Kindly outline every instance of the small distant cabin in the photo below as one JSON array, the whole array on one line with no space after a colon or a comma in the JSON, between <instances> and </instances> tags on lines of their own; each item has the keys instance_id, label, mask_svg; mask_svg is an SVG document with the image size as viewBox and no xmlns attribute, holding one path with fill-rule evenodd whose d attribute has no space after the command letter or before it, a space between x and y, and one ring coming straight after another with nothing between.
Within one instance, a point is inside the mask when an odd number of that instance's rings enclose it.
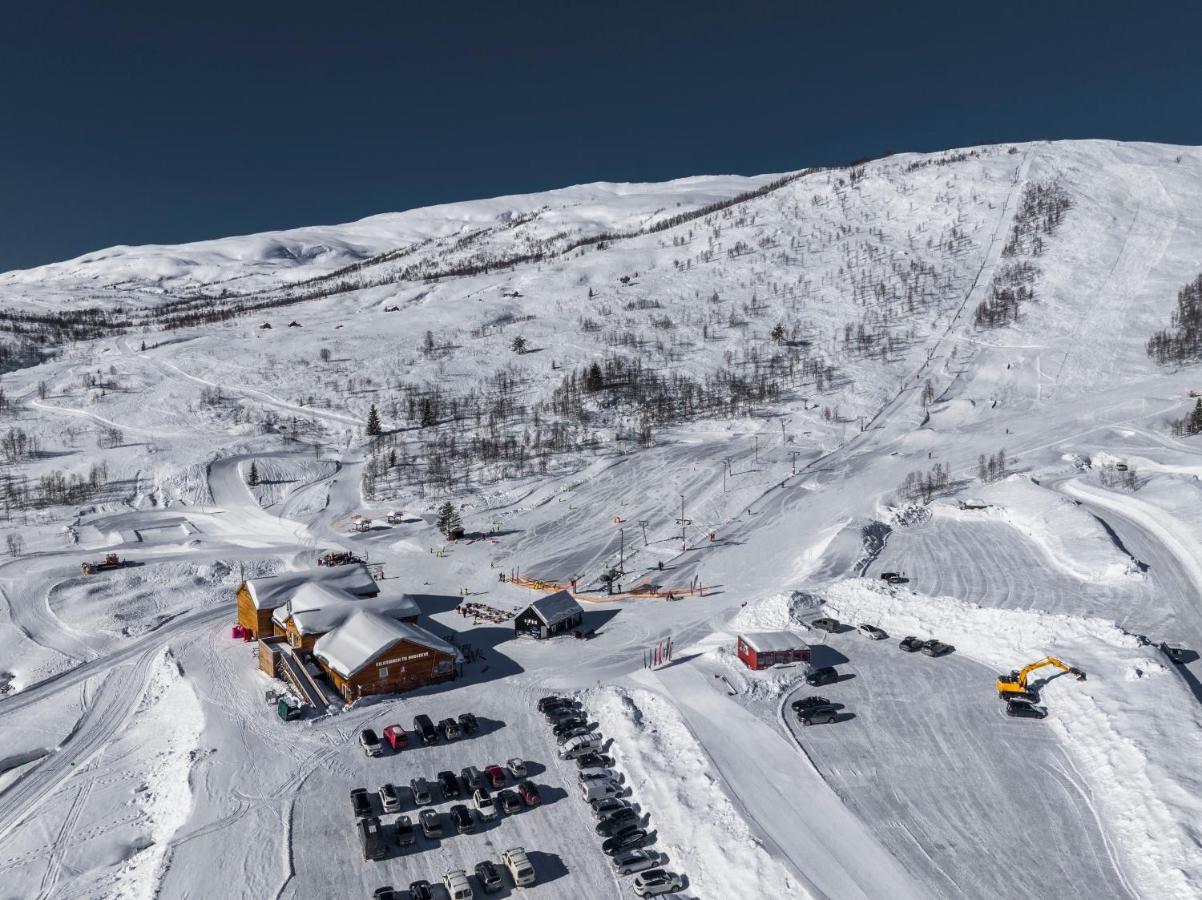
<instances>
[{"instance_id":1,"label":"small distant cabin","mask_svg":"<svg viewBox=\"0 0 1202 900\"><path fill-rule=\"evenodd\" d=\"M238 588L236 594L237 600L238 622L253 640L274 635L273 618L274 611L282 606L305 584L314 582L344 591L357 597L373 597L379 594L379 586L365 565L359 564L312 570L305 570L246 580Z\"/></svg>"},{"instance_id":2,"label":"small distant cabin","mask_svg":"<svg viewBox=\"0 0 1202 900\"><path fill-rule=\"evenodd\" d=\"M561 590L534 601L515 615L515 630L517 635L528 635L541 639L571 632L581 626L583 619L583 609L568 590Z\"/></svg>"},{"instance_id":3,"label":"small distant cabin","mask_svg":"<svg viewBox=\"0 0 1202 900\"><path fill-rule=\"evenodd\" d=\"M800 636L791 632L776 631L740 634L737 643L737 655L749 669L760 670L781 665L790 665L802 662L808 662L810 658L810 647Z\"/></svg>"},{"instance_id":4,"label":"small distant cabin","mask_svg":"<svg viewBox=\"0 0 1202 900\"><path fill-rule=\"evenodd\" d=\"M344 700L350 702L367 695L409 690L454 679L462 656L456 647L412 622L400 621L378 613L364 610L355 612L341 625L317 639L312 654Z\"/></svg>"}]
</instances>

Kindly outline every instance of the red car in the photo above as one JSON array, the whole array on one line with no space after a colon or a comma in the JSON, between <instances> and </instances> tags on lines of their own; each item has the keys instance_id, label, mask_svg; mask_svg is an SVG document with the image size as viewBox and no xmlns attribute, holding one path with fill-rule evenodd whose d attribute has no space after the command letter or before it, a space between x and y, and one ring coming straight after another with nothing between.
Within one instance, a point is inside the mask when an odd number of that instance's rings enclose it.
<instances>
[{"instance_id":1,"label":"red car","mask_svg":"<svg viewBox=\"0 0 1202 900\"><path fill-rule=\"evenodd\" d=\"M494 764L485 767L485 771L489 778L494 789L504 787L507 782L505 771L498 765Z\"/></svg>"},{"instance_id":2,"label":"red car","mask_svg":"<svg viewBox=\"0 0 1202 900\"><path fill-rule=\"evenodd\" d=\"M394 751L403 750L409 746L409 737L407 732L398 724L393 724L384 728L383 735L385 739Z\"/></svg>"},{"instance_id":3,"label":"red car","mask_svg":"<svg viewBox=\"0 0 1202 900\"><path fill-rule=\"evenodd\" d=\"M529 808L538 805L541 801L541 797L537 788L532 781L527 780L522 782L518 785L518 793Z\"/></svg>"}]
</instances>

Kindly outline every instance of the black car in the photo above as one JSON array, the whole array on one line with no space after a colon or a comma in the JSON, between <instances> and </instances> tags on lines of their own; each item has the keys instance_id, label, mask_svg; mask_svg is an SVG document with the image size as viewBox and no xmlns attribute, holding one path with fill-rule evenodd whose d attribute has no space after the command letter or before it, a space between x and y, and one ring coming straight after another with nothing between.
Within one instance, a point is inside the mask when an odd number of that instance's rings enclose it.
<instances>
[{"instance_id":1,"label":"black car","mask_svg":"<svg viewBox=\"0 0 1202 900\"><path fill-rule=\"evenodd\" d=\"M818 724L827 724L836 722L838 718L838 712L832 705L811 707L798 712L798 718L804 726L808 726Z\"/></svg>"},{"instance_id":2,"label":"black car","mask_svg":"<svg viewBox=\"0 0 1202 900\"><path fill-rule=\"evenodd\" d=\"M579 728L587 728L588 723L586 719L579 717L574 717L557 724L551 731L557 738L569 732Z\"/></svg>"},{"instance_id":3,"label":"black car","mask_svg":"<svg viewBox=\"0 0 1202 900\"><path fill-rule=\"evenodd\" d=\"M577 768L581 770L589 768L612 768L615 764L614 758L606 754L594 753L586 753L576 759Z\"/></svg>"},{"instance_id":4,"label":"black car","mask_svg":"<svg viewBox=\"0 0 1202 900\"><path fill-rule=\"evenodd\" d=\"M1011 717L1021 717L1037 719L1044 719L1047 715L1046 710L1040 707L1035 706L1028 701L1022 700L1011 700L1007 702L1006 710L1006 714Z\"/></svg>"},{"instance_id":5,"label":"black car","mask_svg":"<svg viewBox=\"0 0 1202 900\"><path fill-rule=\"evenodd\" d=\"M474 829L474 819L469 808L462 804L456 804L450 808L450 816L459 834L471 833Z\"/></svg>"},{"instance_id":6,"label":"black car","mask_svg":"<svg viewBox=\"0 0 1202 900\"><path fill-rule=\"evenodd\" d=\"M840 629L840 623L836 619L828 617L816 618L811 624L814 628L823 630L829 633L837 633Z\"/></svg>"},{"instance_id":7,"label":"black car","mask_svg":"<svg viewBox=\"0 0 1202 900\"><path fill-rule=\"evenodd\" d=\"M416 843L416 830L409 816L403 815L397 818L395 826L397 841L400 846L408 846Z\"/></svg>"},{"instance_id":8,"label":"black car","mask_svg":"<svg viewBox=\"0 0 1202 900\"><path fill-rule=\"evenodd\" d=\"M571 739L571 738L592 733L592 729L585 725L579 725L571 728L556 736L556 743L561 746Z\"/></svg>"},{"instance_id":9,"label":"black car","mask_svg":"<svg viewBox=\"0 0 1202 900\"><path fill-rule=\"evenodd\" d=\"M826 666L815 669L805 676L805 681L811 686L819 686L836 683L839 679L839 675L836 669L830 666Z\"/></svg>"},{"instance_id":10,"label":"black car","mask_svg":"<svg viewBox=\"0 0 1202 900\"><path fill-rule=\"evenodd\" d=\"M413 726L413 730L421 741L425 744L436 744L438 733L431 719L426 714L420 714L414 717Z\"/></svg>"},{"instance_id":11,"label":"black car","mask_svg":"<svg viewBox=\"0 0 1202 900\"><path fill-rule=\"evenodd\" d=\"M922 649L924 642L915 636L908 636L899 641L899 648L907 652L913 653Z\"/></svg>"},{"instance_id":12,"label":"black car","mask_svg":"<svg viewBox=\"0 0 1202 900\"><path fill-rule=\"evenodd\" d=\"M623 850L640 846L647 840L647 832L635 824L604 840L602 850L607 856L612 856Z\"/></svg>"},{"instance_id":13,"label":"black car","mask_svg":"<svg viewBox=\"0 0 1202 900\"><path fill-rule=\"evenodd\" d=\"M795 712L800 712L807 709L832 705L828 699L816 695L807 697L794 701L791 705L791 709Z\"/></svg>"},{"instance_id":14,"label":"black car","mask_svg":"<svg viewBox=\"0 0 1202 900\"><path fill-rule=\"evenodd\" d=\"M440 788L445 800L456 799L462 796L461 786L458 779L453 772L446 770L438 773L437 780Z\"/></svg>"},{"instance_id":15,"label":"black car","mask_svg":"<svg viewBox=\"0 0 1202 900\"><path fill-rule=\"evenodd\" d=\"M354 816L357 818L364 818L372 815L372 806L368 792L365 788L355 788L350 793L350 797L352 804Z\"/></svg>"},{"instance_id":16,"label":"black car","mask_svg":"<svg viewBox=\"0 0 1202 900\"><path fill-rule=\"evenodd\" d=\"M514 789L506 788L499 791L494 799L497 806L506 814L511 814L521 810L523 806L523 802L521 798Z\"/></svg>"},{"instance_id":17,"label":"black car","mask_svg":"<svg viewBox=\"0 0 1202 900\"><path fill-rule=\"evenodd\" d=\"M568 705L571 701L567 698L562 697L555 695L549 695L539 699L536 705L539 712L545 713L550 709L559 706Z\"/></svg>"},{"instance_id":18,"label":"black car","mask_svg":"<svg viewBox=\"0 0 1202 900\"><path fill-rule=\"evenodd\" d=\"M639 821L640 815L633 807L625 807L616 810L608 816L600 820L595 827L595 831L599 836L607 838L625 830Z\"/></svg>"},{"instance_id":19,"label":"black car","mask_svg":"<svg viewBox=\"0 0 1202 900\"><path fill-rule=\"evenodd\" d=\"M455 719L449 718L441 720L438 724L438 732L448 743L460 737L461 733L458 723Z\"/></svg>"},{"instance_id":20,"label":"black car","mask_svg":"<svg viewBox=\"0 0 1202 900\"><path fill-rule=\"evenodd\" d=\"M479 729L479 725L476 717L471 713L465 713L458 716L459 727L464 735L472 735L478 733Z\"/></svg>"},{"instance_id":21,"label":"black car","mask_svg":"<svg viewBox=\"0 0 1202 900\"><path fill-rule=\"evenodd\" d=\"M923 643L921 649L924 654L933 657L945 655L953 650L952 646L941 642L935 639L931 639Z\"/></svg>"},{"instance_id":22,"label":"black car","mask_svg":"<svg viewBox=\"0 0 1202 900\"><path fill-rule=\"evenodd\" d=\"M545 714L544 717L548 724L553 726L571 719L584 718L585 714L583 711L574 707L565 707L563 708L555 708Z\"/></svg>"},{"instance_id":23,"label":"black car","mask_svg":"<svg viewBox=\"0 0 1202 900\"><path fill-rule=\"evenodd\" d=\"M493 893L499 890L505 885L499 867L493 862L487 860L479 863L475 866L475 875L485 893Z\"/></svg>"},{"instance_id":24,"label":"black car","mask_svg":"<svg viewBox=\"0 0 1202 900\"><path fill-rule=\"evenodd\" d=\"M374 891L372 895L372 900L402 900L402 893L390 886L382 886Z\"/></svg>"},{"instance_id":25,"label":"black car","mask_svg":"<svg viewBox=\"0 0 1202 900\"><path fill-rule=\"evenodd\" d=\"M433 892L431 883L423 879L411 883L409 886L409 892L412 900L433 900Z\"/></svg>"}]
</instances>

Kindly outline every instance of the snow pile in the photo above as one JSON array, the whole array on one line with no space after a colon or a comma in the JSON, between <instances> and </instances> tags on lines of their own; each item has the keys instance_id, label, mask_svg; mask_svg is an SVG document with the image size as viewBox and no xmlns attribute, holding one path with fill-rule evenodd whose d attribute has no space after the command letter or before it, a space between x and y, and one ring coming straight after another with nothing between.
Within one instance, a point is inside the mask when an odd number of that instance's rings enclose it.
<instances>
[{"instance_id":1,"label":"snow pile","mask_svg":"<svg viewBox=\"0 0 1202 900\"><path fill-rule=\"evenodd\" d=\"M805 628L800 617L804 611L817 609L823 602L821 598L802 591L794 591L774 594L743 606L730 620L729 629L733 633L784 631L800 627Z\"/></svg>"},{"instance_id":2,"label":"snow pile","mask_svg":"<svg viewBox=\"0 0 1202 900\"><path fill-rule=\"evenodd\" d=\"M809 895L759 841L731 801L710 774L711 763L674 707L661 697L648 691L605 688L591 692L586 700L603 733L613 738L612 751L631 791L657 833L658 845L670 855L670 868L688 876L690 893L700 897L743 896L753 885L759 896L801 898Z\"/></svg>"},{"instance_id":3,"label":"snow pile","mask_svg":"<svg viewBox=\"0 0 1202 900\"><path fill-rule=\"evenodd\" d=\"M990 506L985 509L964 510L944 502L935 507L938 516L961 521L997 521L1010 526L1038 545L1057 568L1082 581L1107 582L1142 578L1142 573L1131 557L1120 549L1098 520L1075 502L1034 483L1027 476L1016 475L980 489L978 497Z\"/></svg>"},{"instance_id":4,"label":"snow pile","mask_svg":"<svg viewBox=\"0 0 1202 900\"><path fill-rule=\"evenodd\" d=\"M131 745L138 747L143 759L145 777L135 790L130 804L141 814L142 835L131 848L132 852L116 875L117 882L110 896L131 900L156 896L162 872L169 863L169 840L189 817L193 803L189 775L204 725L204 717L197 697L169 649L158 661L142 701L135 715L136 724L129 734Z\"/></svg>"},{"instance_id":5,"label":"snow pile","mask_svg":"<svg viewBox=\"0 0 1202 900\"><path fill-rule=\"evenodd\" d=\"M1195 703L1177 679L1154 679L1155 693L1147 690L1148 680L1133 673L1155 674L1164 667L1148 658L1138 639L1106 620L1033 611L985 608L953 598L921 596L862 578L834 584L825 594L827 611L843 620L876 622L896 635L935 636L954 645L959 652L1002 672L1051 653L1085 669L1090 679L1083 683L1056 677L1045 683L1042 694L1051 698L1048 724L1057 732L1106 811L1101 821L1124 853L1125 866L1149 897L1195 898L1202 887L1202 812L1196 766L1202 746ZM1169 703L1184 714L1167 718L1160 712Z\"/></svg>"}]
</instances>

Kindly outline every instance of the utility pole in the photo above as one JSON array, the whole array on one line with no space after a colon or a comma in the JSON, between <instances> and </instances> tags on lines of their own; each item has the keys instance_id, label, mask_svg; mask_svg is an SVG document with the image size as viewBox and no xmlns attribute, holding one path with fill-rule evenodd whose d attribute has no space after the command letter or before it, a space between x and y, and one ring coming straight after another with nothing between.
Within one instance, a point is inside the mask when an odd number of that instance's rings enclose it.
<instances>
[{"instance_id":1,"label":"utility pole","mask_svg":"<svg viewBox=\"0 0 1202 900\"><path fill-rule=\"evenodd\" d=\"M754 438L754 459L756 464L758 465L758 434Z\"/></svg>"},{"instance_id":2,"label":"utility pole","mask_svg":"<svg viewBox=\"0 0 1202 900\"><path fill-rule=\"evenodd\" d=\"M619 572L624 573L624 527L620 527L620 555Z\"/></svg>"},{"instance_id":3,"label":"utility pole","mask_svg":"<svg viewBox=\"0 0 1202 900\"><path fill-rule=\"evenodd\" d=\"M649 520L638 520L638 524L641 528L643 533L644 539L644 544L646 548L649 544L649 541L646 530L649 523Z\"/></svg>"},{"instance_id":4,"label":"utility pole","mask_svg":"<svg viewBox=\"0 0 1202 900\"><path fill-rule=\"evenodd\" d=\"M792 475L796 476L797 472L797 468L796 464L799 451L793 449L792 454Z\"/></svg>"},{"instance_id":5,"label":"utility pole","mask_svg":"<svg viewBox=\"0 0 1202 900\"><path fill-rule=\"evenodd\" d=\"M723 458L723 488L724 494L727 490L727 477L730 467L730 458Z\"/></svg>"},{"instance_id":6,"label":"utility pole","mask_svg":"<svg viewBox=\"0 0 1202 900\"><path fill-rule=\"evenodd\" d=\"M685 515L685 497L681 493L681 516L676 520L681 526L681 530L682 550L687 548L687 544L686 529L687 525L692 524L692 521L687 519Z\"/></svg>"}]
</instances>

